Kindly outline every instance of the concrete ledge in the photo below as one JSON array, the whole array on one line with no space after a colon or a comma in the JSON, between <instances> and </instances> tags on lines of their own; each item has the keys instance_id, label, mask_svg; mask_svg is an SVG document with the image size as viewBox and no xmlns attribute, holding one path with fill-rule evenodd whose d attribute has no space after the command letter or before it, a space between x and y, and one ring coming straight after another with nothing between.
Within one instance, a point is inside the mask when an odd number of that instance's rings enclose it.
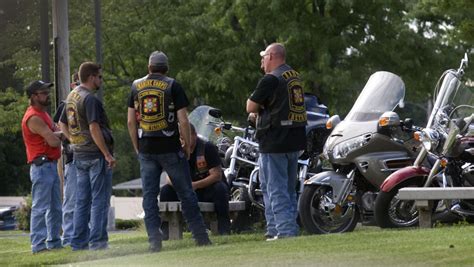
<instances>
[{"instance_id":1,"label":"concrete ledge","mask_svg":"<svg viewBox=\"0 0 474 267\"><path fill-rule=\"evenodd\" d=\"M398 193L398 199L403 200L413 200L414 204L418 211L419 221L419 226L422 228L427 228L432 227L432 219L433 207L436 200L459 199L474 199L474 187L455 187L443 188L425 187L421 188L413 187L406 188L401 188Z\"/></svg>"},{"instance_id":2,"label":"concrete ledge","mask_svg":"<svg viewBox=\"0 0 474 267\"><path fill-rule=\"evenodd\" d=\"M181 202L159 202L160 212L160 216L164 222L168 222L169 239L174 240L178 239L182 239L183 228L184 224L184 219L181 212ZM212 233L217 234L217 220L216 216L214 212L215 210L214 203L206 202L198 202L199 207L205 221L209 223ZM229 201L229 210L231 217L239 211L245 210L245 201Z\"/></svg>"},{"instance_id":3,"label":"concrete ledge","mask_svg":"<svg viewBox=\"0 0 474 267\"><path fill-rule=\"evenodd\" d=\"M160 212L168 211L171 212L180 212L182 211L181 202L173 202L169 201L171 202L159 202ZM229 211L236 211L245 210L245 202L243 201L229 201ZM214 203L208 202L198 202L198 206L199 206L201 212L214 212L215 210Z\"/></svg>"},{"instance_id":4,"label":"concrete ledge","mask_svg":"<svg viewBox=\"0 0 474 267\"><path fill-rule=\"evenodd\" d=\"M398 198L404 200L430 200L453 199L474 199L474 187L460 187L438 188L431 187L417 188L412 188L401 188L398 194Z\"/></svg>"}]
</instances>

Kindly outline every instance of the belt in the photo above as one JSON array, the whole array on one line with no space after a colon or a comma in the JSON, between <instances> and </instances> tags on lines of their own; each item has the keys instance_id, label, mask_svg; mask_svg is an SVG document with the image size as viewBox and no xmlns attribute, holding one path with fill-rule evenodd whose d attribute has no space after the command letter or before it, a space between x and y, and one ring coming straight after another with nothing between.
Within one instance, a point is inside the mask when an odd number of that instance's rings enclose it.
<instances>
[{"instance_id":1,"label":"belt","mask_svg":"<svg viewBox=\"0 0 474 267\"><path fill-rule=\"evenodd\" d=\"M36 166L40 166L44 164L46 162L51 162L51 160L45 155L41 155L37 157L32 160L32 164L34 164Z\"/></svg>"}]
</instances>

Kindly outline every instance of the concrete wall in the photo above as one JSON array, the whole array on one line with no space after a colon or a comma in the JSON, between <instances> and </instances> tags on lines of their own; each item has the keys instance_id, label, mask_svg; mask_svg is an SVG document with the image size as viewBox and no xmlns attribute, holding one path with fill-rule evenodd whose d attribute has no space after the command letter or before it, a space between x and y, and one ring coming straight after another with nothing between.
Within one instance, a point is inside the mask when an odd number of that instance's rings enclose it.
<instances>
[{"instance_id":1,"label":"concrete wall","mask_svg":"<svg viewBox=\"0 0 474 267\"><path fill-rule=\"evenodd\" d=\"M142 197L118 197L112 196L111 201L111 207L115 207L115 219L139 219L143 218Z\"/></svg>"},{"instance_id":2,"label":"concrete wall","mask_svg":"<svg viewBox=\"0 0 474 267\"><path fill-rule=\"evenodd\" d=\"M113 216L113 213L115 213L115 219L140 219L139 215L143 213L142 204L142 197L119 197L111 196L111 211L109 216ZM21 203L24 203L24 197L0 197L0 207L8 207L13 206L20 207Z\"/></svg>"},{"instance_id":3,"label":"concrete wall","mask_svg":"<svg viewBox=\"0 0 474 267\"><path fill-rule=\"evenodd\" d=\"M21 203L25 203L24 197L13 197L8 196L4 197L0 197L0 207L8 207L13 206L20 207Z\"/></svg>"}]
</instances>

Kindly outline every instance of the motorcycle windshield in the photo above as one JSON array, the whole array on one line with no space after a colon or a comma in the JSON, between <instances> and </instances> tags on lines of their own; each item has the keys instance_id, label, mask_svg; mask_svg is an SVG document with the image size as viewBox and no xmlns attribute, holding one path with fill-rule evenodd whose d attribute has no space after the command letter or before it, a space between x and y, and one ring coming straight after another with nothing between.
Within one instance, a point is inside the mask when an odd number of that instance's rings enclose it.
<instances>
[{"instance_id":1,"label":"motorcycle windshield","mask_svg":"<svg viewBox=\"0 0 474 267\"><path fill-rule=\"evenodd\" d=\"M390 72L381 71L372 74L366 84L349 113L344 120L355 121L362 121L360 122L378 120L383 113L387 111L393 111L400 103L402 105L405 94L405 87L404 83L400 77Z\"/></svg>"},{"instance_id":2,"label":"motorcycle windshield","mask_svg":"<svg viewBox=\"0 0 474 267\"><path fill-rule=\"evenodd\" d=\"M445 98L440 102L442 106L440 108L437 112L439 114L435 118L438 123L446 116L450 119L461 119L469 116L473 113L474 107L474 89L472 86L468 86L464 83L458 79L457 75L447 75L444 80L442 87L446 86L446 89L442 88L437 92L436 99L439 97ZM446 92L444 96L442 94L443 91Z\"/></svg>"},{"instance_id":3,"label":"motorcycle windshield","mask_svg":"<svg viewBox=\"0 0 474 267\"><path fill-rule=\"evenodd\" d=\"M220 120L209 115L209 110L214 109L215 108L205 105L196 107L189 115L188 118L190 122L195 126L196 132L201 138L205 139L214 143L218 137L214 130L216 126L220 121Z\"/></svg>"}]
</instances>

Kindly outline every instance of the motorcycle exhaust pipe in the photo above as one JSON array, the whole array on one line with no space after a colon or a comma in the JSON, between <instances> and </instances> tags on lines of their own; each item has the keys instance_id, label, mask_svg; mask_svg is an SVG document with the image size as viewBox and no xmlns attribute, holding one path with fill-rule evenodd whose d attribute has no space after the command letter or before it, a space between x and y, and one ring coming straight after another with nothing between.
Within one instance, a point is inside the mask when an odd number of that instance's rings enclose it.
<instances>
[{"instance_id":1,"label":"motorcycle exhaust pipe","mask_svg":"<svg viewBox=\"0 0 474 267\"><path fill-rule=\"evenodd\" d=\"M451 211L457 214L467 216L474 216L474 211L471 211L463 209L459 204L456 204L451 207Z\"/></svg>"}]
</instances>

